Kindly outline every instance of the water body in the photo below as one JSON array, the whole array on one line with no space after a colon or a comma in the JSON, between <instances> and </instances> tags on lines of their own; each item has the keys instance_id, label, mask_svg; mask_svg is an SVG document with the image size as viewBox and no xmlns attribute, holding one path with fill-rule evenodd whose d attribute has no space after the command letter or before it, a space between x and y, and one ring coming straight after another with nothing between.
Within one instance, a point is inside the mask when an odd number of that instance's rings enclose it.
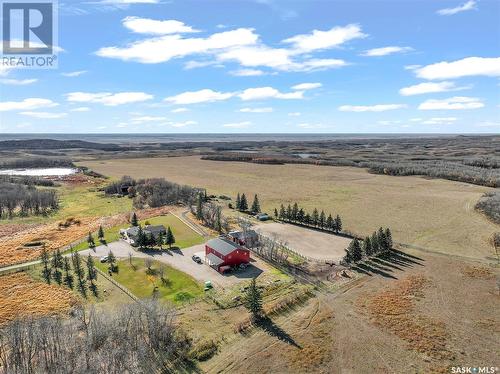
<instances>
[{"instance_id":1,"label":"water body","mask_svg":"<svg viewBox=\"0 0 500 374\"><path fill-rule=\"evenodd\" d=\"M34 168L32 169L10 169L0 170L0 175L25 176L65 176L77 173L77 169L71 168Z\"/></svg>"}]
</instances>

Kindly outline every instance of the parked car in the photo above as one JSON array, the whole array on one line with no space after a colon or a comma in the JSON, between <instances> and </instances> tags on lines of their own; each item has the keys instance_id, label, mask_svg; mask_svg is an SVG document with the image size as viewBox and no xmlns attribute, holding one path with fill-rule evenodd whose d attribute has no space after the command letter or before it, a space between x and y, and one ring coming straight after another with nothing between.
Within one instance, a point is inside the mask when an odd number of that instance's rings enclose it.
<instances>
[{"instance_id":1,"label":"parked car","mask_svg":"<svg viewBox=\"0 0 500 374\"><path fill-rule=\"evenodd\" d=\"M199 256L195 255L193 255L192 258L192 260L196 262L197 263L201 264L202 262L201 258Z\"/></svg>"},{"instance_id":2,"label":"parked car","mask_svg":"<svg viewBox=\"0 0 500 374\"><path fill-rule=\"evenodd\" d=\"M102 263L106 263L108 260L109 259L108 256L104 256L100 258L100 262Z\"/></svg>"}]
</instances>

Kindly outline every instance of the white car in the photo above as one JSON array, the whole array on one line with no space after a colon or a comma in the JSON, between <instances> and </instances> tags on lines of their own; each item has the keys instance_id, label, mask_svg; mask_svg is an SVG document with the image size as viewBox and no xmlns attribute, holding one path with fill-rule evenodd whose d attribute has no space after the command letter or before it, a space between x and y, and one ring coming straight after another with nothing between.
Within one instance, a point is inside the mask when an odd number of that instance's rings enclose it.
<instances>
[{"instance_id":1,"label":"white car","mask_svg":"<svg viewBox=\"0 0 500 374\"><path fill-rule=\"evenodd\" d=\"M106 263L108 260L108 256L104 256L100 258L100 262L102 263Z\"/></svg>"}]
</instances>

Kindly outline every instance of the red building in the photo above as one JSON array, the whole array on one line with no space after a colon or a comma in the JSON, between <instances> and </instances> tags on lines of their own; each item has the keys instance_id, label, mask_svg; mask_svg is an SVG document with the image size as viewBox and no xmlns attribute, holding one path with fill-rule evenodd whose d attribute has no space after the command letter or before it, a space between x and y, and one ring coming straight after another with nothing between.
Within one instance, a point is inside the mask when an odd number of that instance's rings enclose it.
<instances>
[{"instance_id":1,"label":"red building","mask_svg":"<svg viewBox=\"0 0 500 374\"><path fill-rule=\"evenodd\" d=\"M242 247L238 244L227 239L221 237L212 239L207 242L205 248L206 259L207 263L219 272L223 272L231 267L249 263L250 259L250 251L247 249Z\"/></svg>"}]
</instances>

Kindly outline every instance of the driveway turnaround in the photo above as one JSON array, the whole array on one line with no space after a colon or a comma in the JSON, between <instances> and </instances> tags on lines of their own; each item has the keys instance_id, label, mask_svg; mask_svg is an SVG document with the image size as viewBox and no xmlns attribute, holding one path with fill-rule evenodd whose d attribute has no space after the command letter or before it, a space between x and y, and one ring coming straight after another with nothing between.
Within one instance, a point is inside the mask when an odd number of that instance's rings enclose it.
<instances>
[{"instance_id":1,"label":"driveway turnaround","mask_svg":"<svg viewBox=\"0 0 500 374\"><path fill-rule=\"evenodd\" d=\"M179 249L147 250L140 251L129 245L126 241L121 240L96 247L95 250L85 250L80 252L81 255L86 256L90 253L93 257L104 257L111 250L115 256L120 259L128 258L130 252L134 258L150 258L167 264L175 268L188 274L200 282L210 281L215 285L221 287L230 287L242 281L251 279L258 276L265 271L269 270L269 266L259 259L252 259L251 264L247 269L237 271L227 274L221 274L206 264L205 263L199 264L192 260L192 255L197 254L204 253L205 249L204 244L197 245L180 250Z\"/></svg>"}]
</instances>

